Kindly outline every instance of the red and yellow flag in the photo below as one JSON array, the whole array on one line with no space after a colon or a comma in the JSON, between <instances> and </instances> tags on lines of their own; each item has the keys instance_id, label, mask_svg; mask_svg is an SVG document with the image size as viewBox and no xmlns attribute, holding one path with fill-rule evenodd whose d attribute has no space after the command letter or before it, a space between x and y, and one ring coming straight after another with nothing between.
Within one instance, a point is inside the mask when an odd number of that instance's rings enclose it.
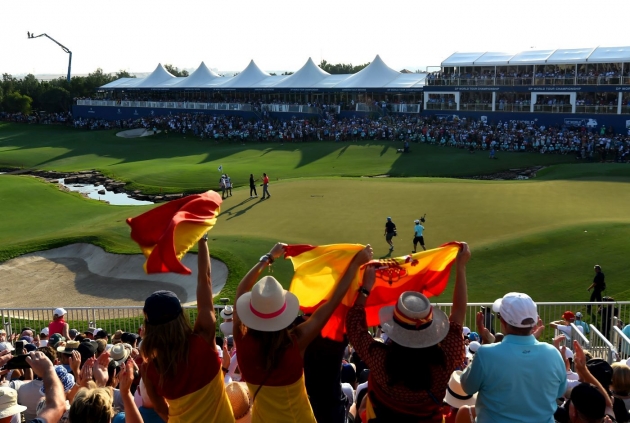
<instances>
[{"instance_id":1,"label":"red and yellow flag","mask_svg":"<svg viewBox=\"0 0 630 423\"><path fill-rule=\"evenodd\" d=\"M400 294L406 291L417 291L429 297L441 294L447 286L451 267L461 246L456 242L451 242L434 249L396 258L373 260L371 264L377 264L376 282L366 303L367 326L374 326L380 324L378 314L381 307L395 304ZM344 274L353 258L364 246L355 244L335 244L326 246L290 245L285 249L285 258L291 258L295 272L289 289L299 298L301 310L305 313L311 313L331 297L336 285ZM345 331L345 315L354 302L363 277L363 266L354 279L344 298L322 331L322 336L341 341Z\"/></svg>"},{"instance_id":2,"label":"red and yellow flag","mask_svg":"<svg viewBox=\"0 0 630 423\"><path fill-rule=\"evenodd\" d=\"M134 218L128 218L127 222L131 228L131 237L140 247L147 260L144 267L146 273L161 273L170 272L182 274L191 274L191 270L185 266L180 261L189 249L209 230L215 225L222 200L220 195L213 191L209 191L202 194L191 195L164 204Z\"/></svg>"}]
</instances>

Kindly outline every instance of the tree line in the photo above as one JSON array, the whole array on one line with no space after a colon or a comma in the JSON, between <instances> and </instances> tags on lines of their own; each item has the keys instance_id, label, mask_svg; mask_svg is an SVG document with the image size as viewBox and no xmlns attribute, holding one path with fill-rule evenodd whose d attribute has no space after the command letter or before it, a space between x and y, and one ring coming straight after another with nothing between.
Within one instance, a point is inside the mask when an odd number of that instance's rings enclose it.
<instances>
[{"instance_id":1,"label":"tree line","mask_svg":"<svg viewBox=\"0 0 630 423\"><path fill-rule=\"evenodd\" d=\"M111 74L104 72L99 68L86 76L72 76L69 84L65 77L61 77L48 81L40 81L31 73L20 79L4 72L0 84L0 111L15 113L29 114L34 111L57 112L65 112L71 110L73 98L93 97L97 88L120 78L135 78L135 76L124 70ZM331 74L352 74L360 71L370 63L356 65L342 63L332 64L323 59L319 66L325 71ZM164 64L165 69L175 76L180 77L189 76L189 72L169 64ZM294 72L285 72L281 75L290 75Z\"/></svg>"}]
</instances>

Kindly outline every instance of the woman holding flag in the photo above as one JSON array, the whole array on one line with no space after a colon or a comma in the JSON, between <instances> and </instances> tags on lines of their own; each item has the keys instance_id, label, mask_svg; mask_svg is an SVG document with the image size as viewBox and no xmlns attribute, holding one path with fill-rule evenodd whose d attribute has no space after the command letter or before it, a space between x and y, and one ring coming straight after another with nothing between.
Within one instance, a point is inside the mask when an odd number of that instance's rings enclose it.
<instances>
[{"instance_id":1,"label":"woman holding flag","mask_svg":"<svg viewBox=\"0 0 630 423\"><path fill-rule=\"evenodd\" d=\"M442 407L450 376L454 370L464 362L465 354L462 330L467 304L466 264L471 254L467 244L462 242L457 258L457 275L450 318L441 310L433 307L427 297L419 292L408 291L401 294L395 306L382 307L379 312L382 328L389 338L386 344L375 341L368 333L365 306L376 280L376 270L374 266L367 267L364 272L363 282L353 306L348 312L346 319L346 327L349 340L370 371L365 417L361 421L396 422L443 422Z\"/></svg>"},{"instance_id":2,"label":"woman holding flag","mask_svg":"<svg viewBox=\"0 0 630 423\"><path fill-rule=\"evenodd\" d=\"M264 255L242 280L237 290L234 314L234 339L238 349L239 366L253 399L252 423L270 422L279 423L316 423L307 395L303 375L303 358L307 346L320 332L342 300L362 264L366 263L372 259L372 248L368 245L355 255L329 298L313 312L309 319L293 328L289 328L299 312L299 301L293 293L286 291L273 276L265 276L258 280L262 271L283 255L286 244L278 243L269 253Z\"/></svg>"}]
</instances>

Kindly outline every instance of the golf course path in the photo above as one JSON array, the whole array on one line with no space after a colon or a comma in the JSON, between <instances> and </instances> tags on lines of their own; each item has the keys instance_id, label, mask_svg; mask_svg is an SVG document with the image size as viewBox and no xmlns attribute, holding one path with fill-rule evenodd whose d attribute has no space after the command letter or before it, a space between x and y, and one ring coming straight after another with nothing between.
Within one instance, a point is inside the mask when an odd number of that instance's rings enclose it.
<instances>
[{"instance_id":1,"label":"golf course path","mask_svg":"<svg viewBox=\"0 0 630 423\"><path fill-rule=\"evenodd\" d=\"M94 245L80 243L44 251L27 254L0 264L0 292L5 300L4 307L35 307L48 306L52 307L69 306L122 306L143 305L145 298L156 290L170 290L176 293L182 303L187 304L196 302L197 266L197 255L187 254L182 261L192 271L192 275L182 275L170 273L148 275L144 273L143 266L145 259L142 254L130 255L111 254ZM226 283L228 272L227 265L217 260L211 259L213 290L216 297Z\"/></svg>"}]
</instances>

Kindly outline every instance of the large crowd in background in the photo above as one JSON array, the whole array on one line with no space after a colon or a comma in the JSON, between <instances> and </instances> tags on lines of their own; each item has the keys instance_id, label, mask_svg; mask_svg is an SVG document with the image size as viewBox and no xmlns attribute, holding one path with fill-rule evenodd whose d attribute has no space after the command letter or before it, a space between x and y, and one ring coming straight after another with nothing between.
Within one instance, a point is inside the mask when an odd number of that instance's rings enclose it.
<instances>
[{"instance_id":1,"label":"large crowd in background","mask_svg":"<svg viewBox=\"0 0 630 423\"><path fill-rule=\"evenodd\" d=\"M68 113L51 114L37 117L17 115L0 114L0 119L9 121L48 124L57 123L69 125L82 129L95 130L144 128L148 130L163 131L167 136L174 133L217 142L274 142L283 143L324 141L347 142L366 140L379 140L405 143L409 152L409 143L423 143L467 150L472 153L480 151L507 152L536 152L542 154L570 154L581 160L627 162L630 158L630 133L615 133L612 128L603 126L596 128L588 127L586 120L582 126L555 125L551 126L540 125L535 122L511 121L489 122L485 120L431 117L416 117L409 115L374 118L364 117L344 117L328 112L318 118L308 119L292 117L286 120L275 119L265 114L259 119L249 119L239 116L215 116L203 114L184 113L119 120L74 118Z\"/></svg>"},{"instance_id":2,"label":"large crowd in background","mask_svg":"<svg viewBox=\"0 0 630 423\"><path fill-rule=\"evenodd\" d=\"M537 305L527 294L512 292L496 300L492 307L476 313L474 331L464 325L468 308L466 266L472 254L467 244L462 242L455 263L455 283L449 316L420 292L403 292L395 305L381 307L379 327L367 327L366 303L375 285L377 268L369 264L374 254L370 245L357 252L326 301L312 313L301 314L299 300L265 270L285 253L286 244L279 243L259 259L238 285L234 304L223 307L217 317L213 297L209 252L205 236L199 242L196 314L193 322L172 291L157 291L144 300L144 322L137 332L109 332L93 325L81 331L69 325L86 323L68 319L67 310L55 308L48 326L0 329L0 423L217 422L331 423L502 422L561 423L630 422L630 366L618 353L614 364L591 356L572 335L572 324L585 334L590 330L581 313L568 310L548 324L556 333L551 343L541 341L546 326L538 315ZM344 318L346 335L341 339L322 338L321 331L347 295L355 299ZM595 289L605 289L602 270L596 266ZM353 279L364 268L360 289L350 293ZM585 312L592 320L604 314L605 307Z\"/></svg>"}]
</instances>

